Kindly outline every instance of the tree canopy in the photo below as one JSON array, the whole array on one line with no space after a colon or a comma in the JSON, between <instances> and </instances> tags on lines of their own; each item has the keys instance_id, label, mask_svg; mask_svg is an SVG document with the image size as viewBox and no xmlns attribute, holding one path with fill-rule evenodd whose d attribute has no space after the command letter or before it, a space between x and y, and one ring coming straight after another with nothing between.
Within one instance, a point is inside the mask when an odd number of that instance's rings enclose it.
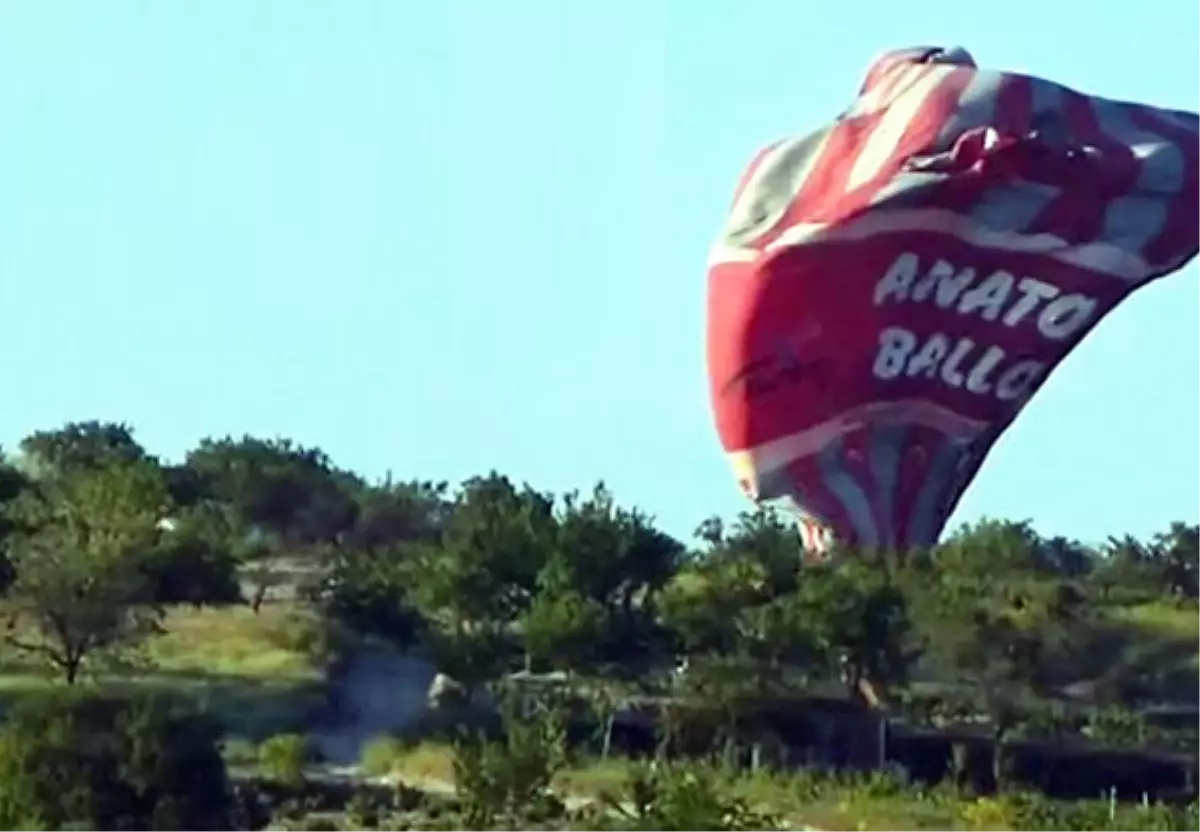
<instances>
[{"instance_id":1,"label":"tree canopy","mask_svg":"<svg viewBox=\"0 0 1200 832\"><path fill-rule=\"evenodd\" d=\"M322 450L279 437L205 438L179 462L165 461L139 445L129 425L87 421L35 432L0 460L0 585L4 651L71 684L139 659L139 648L162 627L164 606L249 604L254 613L273 591L313 609L324 626L400 650L418 649L465 689L478 689L516 671L551 671L576 681L596 708L606 710L609 735L615 699L636 694L707 709L720 732L743 733L756 707L793 696L839 696L860 706L929 722L983 714L1000 746L1017 730L1059 736L1077 704L1096 710L1195 699L1195 633L1150 637L1139 617L1164 609L1196 610L1198 536L1196 524L1177 522L1152 537L1084 542L1040 534L1029 522L987 518L962 526L930 549L905 552L836 550L825 563L808 558L789 519L764 508L700 521L691 540L673 537L644 509L623 503L603 482L577 492L555 495L492 470L453 485L420 479L372 481L338 466ZM1191 663L1167 664L1175 644Z\"/></svg>"}]
</instances>

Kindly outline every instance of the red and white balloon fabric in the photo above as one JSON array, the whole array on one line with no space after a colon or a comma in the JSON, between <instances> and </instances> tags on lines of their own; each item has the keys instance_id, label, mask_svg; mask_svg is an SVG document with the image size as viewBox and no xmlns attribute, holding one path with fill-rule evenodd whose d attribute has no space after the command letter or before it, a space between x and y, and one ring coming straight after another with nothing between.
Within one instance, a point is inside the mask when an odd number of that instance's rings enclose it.
<instances>
[{"instance_id":1,"label":"red and white balloon fabric","mask_svg":"<svg viewBox=\"0 0 1200 832\"><path fill-rule=\"evenodd\" d=\"M1200 122L1196 114L1091 96L1042 78L979 68L962 49L916 48L886 54L872 65L857 98L839 118L818 130L771 144L754 157L737 189L731 212L709 258L706 348L712 401L720 440L743 489L756 501L783 502L798 514L806 547L821 552L835 543L904 548L931 545L996 439L1064 357L1100 320L1136 288L1179 269L1196 255L1200 236Z\"/></svg>"}]
</instances>

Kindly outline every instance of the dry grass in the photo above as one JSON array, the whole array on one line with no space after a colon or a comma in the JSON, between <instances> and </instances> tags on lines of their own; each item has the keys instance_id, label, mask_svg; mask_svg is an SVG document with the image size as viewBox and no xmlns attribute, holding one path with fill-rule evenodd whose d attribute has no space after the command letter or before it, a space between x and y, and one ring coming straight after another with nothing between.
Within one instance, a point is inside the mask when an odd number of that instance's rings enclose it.
<instances>
[{"instance_id":1,"label":"dry grass","mask_svg":"<svg viewBox=\"0 0 1200 832\"><path fill-rule=\"evenodd\" d=\"M177 607L169 610L163 624L166 632L148 643L148 653L155 666L164 670L187 673L191 672L269 680L275 682L315 680L318 674L311 648L315 646L317 622L312 612L284 604L263 605L258 615L245 606L210 608Z\"/></svg>"},{"instance_id":2,"label":"dry grass","mask_svg":"<svg viewBox=\"0 0 1200 832\"><path fill-rule=\"evenodd\" d=\"M1175 603L1164 601L1155 601L1136 605L1115 607L1109 609L1109 617L1116 622L1129 625L1144 631L1149 635L1164 638L1195 641L1200 647L1200 612L1195 604Z\"/></svg>"},{"instance_id":3,"label":"dry grass","mask_svg":"<svg viewBox=\"0 0 1200 832\"><path fill-rule=\"evenodd\" d=\"M110 691L130 690L151 691L185 700L218 718L232 735L258 739L298 727L323 699L319 662L321 631L311 613L287 604L264 605L257 616L246 606L214 608L175 607L168 610L163 623L165 632L146 641L132 666L119 671L106 668L82 676L81 684L101 684ZM12 652L0 657L0 707L63 683L60 677L31 662L27 656Z\"/></svg>"},{"instance_id":4,"label":"dry grass","mask_svg":"<svg viewBox=\"0 0 1200 832\"><path fill-rule=\"evenodd\" d=\"M386 773L401 779L414 781L433 780L451 784L455 783L453 751L446 744L430 741L423 741L414 746L402 746L395 749L395 755L388 765L382 758L372 761L372 768L381 773Z\"/></svg>"},{"instance_id":5,"label":"dry grass","mask_svg":"<svg viewBox=\"0 0 1200 832\"><path fill-rule=\"evenodd\" d=\"M1018 800L1008 796L976 798L958 794L948 788L920 789L877 773L837 778L801 770L784 773L752 773L714 772L718 789L743 801L750 808L779 819L783 828L834 830L1011 830L1019 818ZM555 777L554 786L561 799L585 800L608 796L619 802L628 798L626 787L638 764L620 757L607 760L583 761ZM383 769L415 786L433 783L453 785L453 751L444 744L426 742L412 748L393 743L387 746L393 756ZM1121 804L1114 826L1083 828L1159 828L1140 806ZM384 757L385 742L379 742L376 757ZM1107 814L1107 804L1099 807L1099 812ZM1086 811L1096 813L1096 805Z\"/></svg>"},{"instance_id":6,"label":"dry grass","mask_svg":"<svg viewBox=\"0 0 1200 832\"><path fill-rule=\"evenodd\" d=\"M850 786L830 789L818 799L804 799L803 777L759 773L754 775L731 775L721 778L723 787L753 808L768 811L784 820L791 829L812 826L824 829L956 829L955 804L900 796L875 797L859 794ZM390 745L393 756L387 764L382 764L385 744L380 741L364 757L373 757L369 764L374 773L386 773L413 784L432 781L453 785L454 780L454 752L445 744L425 742L413 747ZM591 799L606 797L622 800L636 764L620 757L607 760L580 761L577 765L556 775L553 786L562 798Z\"/></svg>"}]
</instances>

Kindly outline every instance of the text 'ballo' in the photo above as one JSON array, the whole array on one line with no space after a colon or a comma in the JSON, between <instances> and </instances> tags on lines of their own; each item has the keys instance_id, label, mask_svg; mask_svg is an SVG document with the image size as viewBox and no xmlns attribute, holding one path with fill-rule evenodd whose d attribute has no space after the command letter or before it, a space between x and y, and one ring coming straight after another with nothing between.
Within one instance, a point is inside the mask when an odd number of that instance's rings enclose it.
<instances>
[{"instance_id":1,"label":"text 'ballo'","mask_svg":"<svg viewBox=\"0 0 1200 832\"><path fill-rule=\"evenodd\" d=\"M922 273L920 259L914 252L900 253L875 286L874 305L909 303L931 305L964 317L975 317L1007 328L1034 327L1040 336L1050 341L1065 342L1088 326L1098 307L1097 299L1078 293L1065 293L1049 282L999 269L984 274L969 266L960 267L940 258ZM1024 399L1049 368L1046 362L1025 358L1013 360L1000 346L979 344L972 338L951 336L939 331L923 337L904 327L887 327L879 333L878 348L873 366L873 375L882 380L923 377L982 396L993 396L1005 402Z\"/></svg>"}]
</instances>

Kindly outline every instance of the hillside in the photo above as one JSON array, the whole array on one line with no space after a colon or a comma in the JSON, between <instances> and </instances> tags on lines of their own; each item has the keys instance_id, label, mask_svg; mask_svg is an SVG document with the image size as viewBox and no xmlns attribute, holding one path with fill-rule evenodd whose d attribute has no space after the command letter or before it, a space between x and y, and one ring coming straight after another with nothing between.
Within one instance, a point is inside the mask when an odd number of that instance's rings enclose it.
<instances>
[{"instance_id":1,"label":"hillside","mask_svg":"<svg viewBox=\"0 0 1200 832\"><path fill-rule=\"evenodd\" d=\"M1198 639L1196 526L1178 523L1149 540L1117 539L1097 547L1040 535L1025 523L990 519L956 530L931 551L837 551L828 563L807 563L792 525L767 511L703 521L695 541L677 540L600 485L583 494L551 495L493 473L450 487L422 481L369 483L312 449L281 440L206 440L180 464L157 460L121 426L90 423L34 435L22 445L22 466L0 466L5 636L0 661L0 766L5 730L19 731L37 708L58 708L63 691L132 701L149 692L215 721L238 794L298 823L310 798L340 814L380 770L456 801L446 818L482 811L496 823L533 824L523 805L547 799L581 823L614 823L622 813L591 815L598 794L649 788L663 813L685 791L710 807L701 826L737 816L740 829L815 824L831 828L1023 828L1101 810L1088 800L1108 790L1132 829L1160 823L1196 797ZM525 786L507 780L521 758L534 767Z\"/></svg>"}]
</instances>

